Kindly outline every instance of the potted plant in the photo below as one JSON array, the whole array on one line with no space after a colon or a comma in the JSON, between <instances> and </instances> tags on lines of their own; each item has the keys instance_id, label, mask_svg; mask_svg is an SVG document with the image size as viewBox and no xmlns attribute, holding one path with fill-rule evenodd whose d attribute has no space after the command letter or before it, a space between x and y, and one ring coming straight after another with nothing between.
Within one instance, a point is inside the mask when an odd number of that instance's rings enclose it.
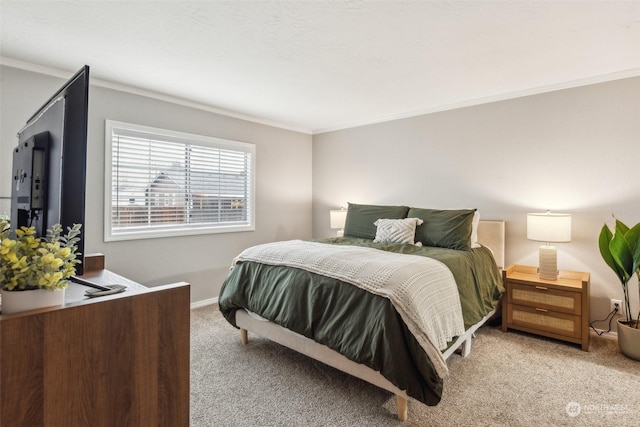
<instances>
[{"instance_id":1,"label":"potted plant","mask_svg":"<svg viewBox=\"0 0 640 427\"><path fill-rule=\"evenodd\" d=\"M613 234L606 224L602 228L599 238L599 249L604 260L619 278L623 289L625 319L618 319L618 339L621 350L624 354L636 360L640 360L640 308L634 319L631 308L629 284L635 273L638 280L637 286L640 296L640 223L630 228L616 218Z\"/></svg>"},{"instance_id":2,"label":"potted plant","mask_svg":"<svg viewBox=\"0 0 640 427\"><path fill-rule=\"evenodd\" d=\"M63 235L61 224L55 224L47 232L46 237L40 238L35 236L36 232L34 227L23 227L12 231L6 218L0 218L0 292L2 296L2 313L7 314L30 309L62 304L64 300L64 290L68 285L68 279L76 273L75 267L80 261L77 246L81 225L77 224L67 229L67 234Z\"/></svg>"}]
</instances>

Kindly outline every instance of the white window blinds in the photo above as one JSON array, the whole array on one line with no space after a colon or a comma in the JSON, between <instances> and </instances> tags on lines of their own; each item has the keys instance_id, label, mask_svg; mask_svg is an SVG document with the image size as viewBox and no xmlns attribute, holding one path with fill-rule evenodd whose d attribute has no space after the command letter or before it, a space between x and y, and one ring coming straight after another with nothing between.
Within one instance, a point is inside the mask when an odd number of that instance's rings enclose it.
<instances>
[{"instance_id":1,"label":"white window blinds","mask_svg":"<svg viewBox=\"0 0 640 427\"><path fill-rule=\"evenodd\" d=\"M106 191L108 208L105 214L105 241L114 240L218 232L245 231L254 229L254 166L255 146L247 143L189 134L112 121L106 121L107 168L109 177Z\"/></svg>"}]
</instances>

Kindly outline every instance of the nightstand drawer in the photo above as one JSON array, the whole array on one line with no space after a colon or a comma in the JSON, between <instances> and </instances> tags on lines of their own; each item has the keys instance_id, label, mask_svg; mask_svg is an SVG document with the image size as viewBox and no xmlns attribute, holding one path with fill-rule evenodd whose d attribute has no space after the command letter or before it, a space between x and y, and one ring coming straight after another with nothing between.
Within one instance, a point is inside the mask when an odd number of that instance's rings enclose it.
<instances>
[{"instance_id":1,"label":"nightstand drawer","mask_svg":"<svg viewBox=\"0 0 640 427\"><path fill-rule=\"evenodd\" d=\"M573 315L545 310L545 309L519 305L508 304L507 309L507 323L516 327L529 328L536 331L542 331L550 333L578 339L582 338L581 327L581 317Z\"/></svg>"},{"instance_id":2,"label":"nightstand drawer","mask_svg":"<svg viewBox=\"0 0 640 427\"><path fill-rule=\"evenodd\" d=\"M517 283L513 283L508 289L507 302L511 304L524 305L529 307L576 315L581 315L581 293L548 288L542 285L526 285Z\"/></svg>"}]
</instances>

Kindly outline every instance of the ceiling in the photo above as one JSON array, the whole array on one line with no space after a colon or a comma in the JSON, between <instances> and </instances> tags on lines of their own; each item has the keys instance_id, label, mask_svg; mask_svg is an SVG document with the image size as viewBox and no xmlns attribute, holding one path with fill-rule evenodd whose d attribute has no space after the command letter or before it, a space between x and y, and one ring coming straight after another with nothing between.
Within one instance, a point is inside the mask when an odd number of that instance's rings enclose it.
<instances>
[{"instance_id":1,"label":"ceiling","mask_svg":"<svg viewBox=\"0 0 640 427\"><path fill-rule=\"evenodd\" d=\"M320 133L332 130L640 74L640 1L195 1L0 1L0 55L5 65L29 64L70 74L88 63L94 81L129 86L244 118L309 133Z\"/></svg>"}]
</instances>

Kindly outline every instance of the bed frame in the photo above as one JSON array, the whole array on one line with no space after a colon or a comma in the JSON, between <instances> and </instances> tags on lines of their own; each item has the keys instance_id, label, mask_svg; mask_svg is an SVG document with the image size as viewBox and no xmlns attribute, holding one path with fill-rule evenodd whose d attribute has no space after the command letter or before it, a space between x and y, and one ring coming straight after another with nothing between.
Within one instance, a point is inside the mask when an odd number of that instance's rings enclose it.
<instances>
[{"instance_id":1,"label":"bed frame","mask_svg":"<svg viewBox=\"0 0 640 427\"><path fill-rule=\"evenodd\" d=\"M236 324L240 328L241 340L243 344L248 344L248 331L252 332L296 351L393 393L396 395L398 420L406 421L408 416L408 395L390 382L378 372L364 365L351 361L341 354L304 336L243 310L239 308L236 312ZM492 250L496 263L501 270L504 266L505 228L505 222L501 220L481 220L478 227L478 242ZM470 353L472 339L476 330L495 314L495 309L479 322L472 326L451 345L443 354L446 360L455 352L460 350L462 357L467 357Z\"/></svg>"}]
</instances>

